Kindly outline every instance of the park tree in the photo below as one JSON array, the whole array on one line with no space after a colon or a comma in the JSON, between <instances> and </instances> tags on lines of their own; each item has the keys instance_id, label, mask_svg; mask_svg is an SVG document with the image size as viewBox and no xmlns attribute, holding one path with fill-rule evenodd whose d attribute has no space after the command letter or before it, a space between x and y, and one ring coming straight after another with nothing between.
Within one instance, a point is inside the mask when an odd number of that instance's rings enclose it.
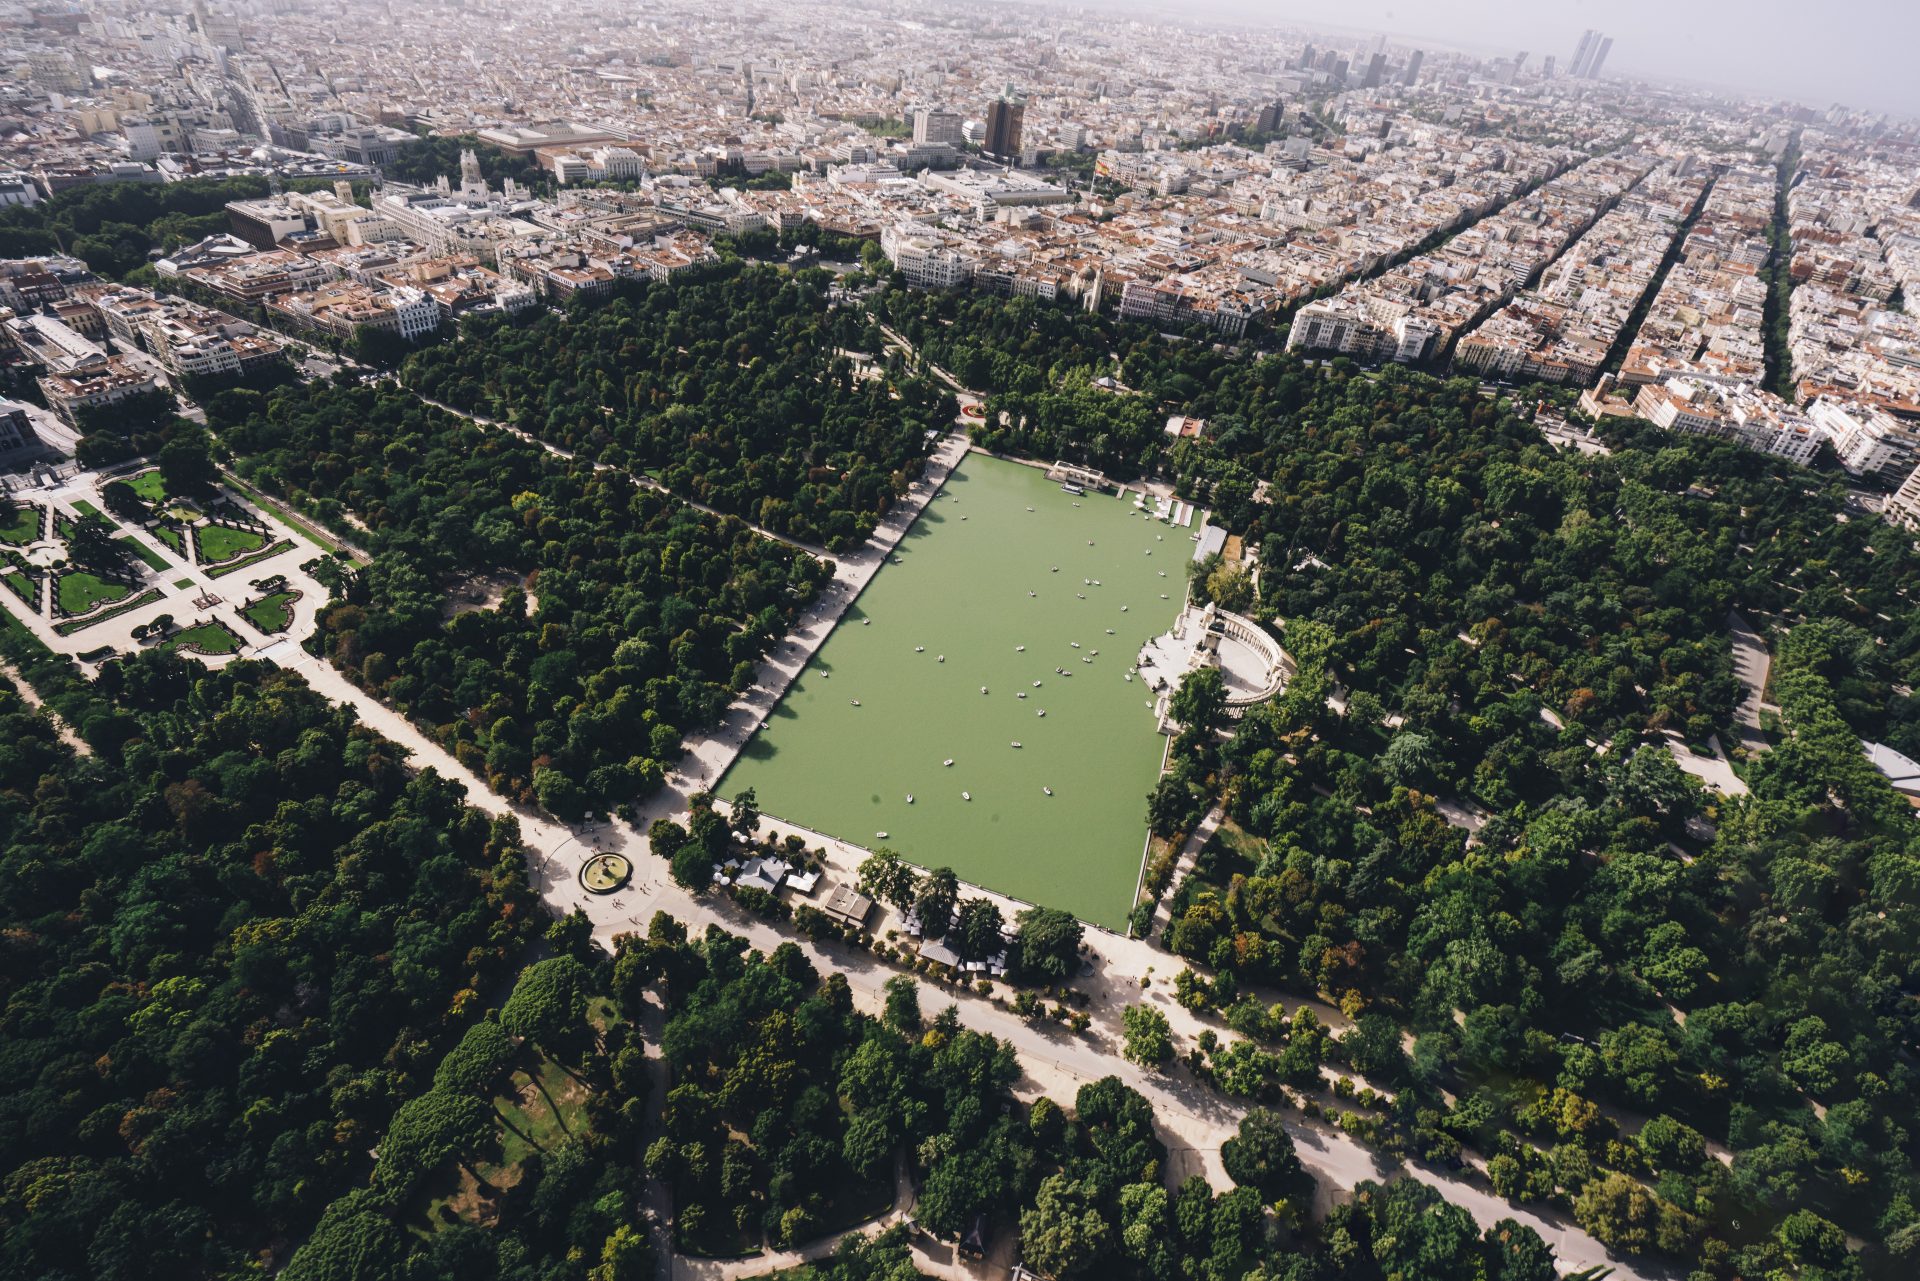
<instances>
[{"instance_id":1,"label":"park tree","mask_svg":"<svg viewBox=\"0 0 1920 1281\"><path fill-rule=\"evenodd\" d=\"M513 1035L533 1042L552 1052L562 1052L570 1048L583 1030L588 997L592 989L592 978L585 966L572 956L555 956L533 963L523 971L499 1014L502 1028Z\"/></svg>"},{"instance_id":2,"label":"park tree","mask_svg":"<svg viewBox=\"0 0 1920 1281\"><path fill-rule=\"evenodd\" d=\"M1688 1173L1699 1169L1708 1155L1704 1136L1690 1126L1663 1113L1649 1119L1634 1138L1636 1144L1656 1170Z\"/></svg>"},{"instance_id":3,"label":"park tree","mask_svg":"<svg viewBox=\"0 0 1920 1281\"><path fill-rule=\"evenodd\" d=\"M407 1263L411 1251L408 1236L378 1207L372 1192L345 1195L328 1206L310 1236L295 1252L281 1275L288 1281L404 1281L408 1276Z\"/></svg>"},{"instance_id":4,"label":"park tree","mask_svg":"<svg viewBox=\"0 0 1920 1281\"><path fill-rule=\"evenodd\" d=\"M622 1224L603 1241L598 1262L588 1273L588 1281L649 1281L656 1275L657 1261L653 1246L646 1232L630 1224Z\"/></svg>"},{"instance_id":5,"label":"park tree","mask_svg":"<svg viewBox=\"0 0 1920 1281\"><path fill-rule=\"evenodd\" d=\"M1431 735L1409 730L1403 730L1394 736L1379 758L1381 772L1388 782L1396 786L1429 790L1435 783L1440 759L1437 745Z\"/></svg>"},{"instance_id":6,"label":"park tree","mask_svg":"<svg viewBox=\"0 0 1920 1281\"><path fill-rule=\"evenodd\" d=\"M458 1044L443 1058L434 1075L434 1084L438 1088L488 1099L510 1069L518 1051L511 1038L498 1022L492 1019L482 1019L469 1027Z\"/></svg>"},{"instance_id":7,"label":"park tree","mask_svg":"<svg viewBox=\"0 0 1920 1281\"><path fill-rule=\"evenodd\" d=\"M1399 1024L1389 1014L1370 1012L1361 1015L1339 1039L1338 1044L1355 1070L1370 1076L1376 1076L1389 1083L1398 1079L1407 1064Z\"/></svg>"},{"instance_id":8,"label":"park tree","mask_svg":"<svg viewBox=\"0 0 1920 1281\"><path fill-rule=\"evenodd\" d=\"M1226 687L1224 673L1216 666L1209 665L1191 669L1183 678L1169 701L1169 713L1184 728L1205 733L1215 730L1224 719L1226 703Z\"/></svg>"},{"instance_id":9,"label":"park tree","mask_svg":"<svg viewBox=\"0 0 1920 1281\"><path fill-rule=\"evenodd\" d=\"M888 1025L905 1034L917 1034L923 1024L918 995L918 985L912 978L901 975L888 979L884 985L885 999L885 1019Z\"/></svg>"},{"instance_id":10,"label":"park tree","mask_svg":"<svg viewBox=\"0 0 1920 1281\"><path fill-rule=\"evenodd\" d=\"M761 814L754 788L746 788L734 796L732 803L729 826L744 841L752 841L759 826Z\"/></svg>"},{"instance_id":11,"label":"park tree","mask_svg":"<svg viewBox=\"0 0 1920 1281\"><path fill-rule=\"evenodd\" d=\"M690 893L698 894L704 892L711 887L713 876L713 859L703 846L696 842L688 841L673 854L670 865L670 875L674 883Z\"/></svg>"},{"instance_id":12,"label":"park tree","mask_svg":"<svg viewBox=\"0 0 1920 1281\"><path fill-rule=\"evenodd\" d=\"M1848 1248L1845 1233L1835 1224L1810 1210L1801 1208L1787 1215L1775 1229L1775 1240L1795 1264L1802 1267L1823 1268L1839 1267L1847 1258Z\"/></svg>"},{"instance_id":13,"label":"park tree","mask_svg":"<svg viewBox=\"0 0 1920 1281\"><path fill-rule=\"evenodd\" d=\"M1253 1189L1267 1203L1287 1201L1303 1211L1313 1183L1299 1160L1293 1140L1279 1114L1265 1107L1256 1107L1241 1118L1235 1135L1221 1146L1223 1168L1236 1185Z\"/></svg>"},{"instance_id":14,"label":"park tree","mask_svg":"<svg viewBox=\"0 0 1920 1281\"><path fill-rule=\"evenodd\" d=\"M148 506L131 484L123 480L115 480L101 487L102 500L110 513L124 520L137 522L145 518L148 513ZM9 514L0 510L0 519Z\"/></svg>"},{"instance_id":15,"label":"park tree","mask_svg":"<svg viewBox=\"0 0 1920 1281\"><path fill-rule=\"evenodd\" d=\"M1064 1279L1088 1275L1109 1247L1113 1229L1101 1214L1090 1188L1061 1174L1054 1174L1041 1182L1032 1207L1020 1213L1021 1246L1026 1262L1047 1277Z\"/></svg>"},{"instance_id":16,"label":"park tree","mask_svg":"<svg viewBox=\"0 0 1920 1281\"><path fill-rule=\"evenodd\" d=\"M408 1197L421 1180L450 1159L465 1164L490 1152L497 1142L495 1114L490 1107L471 1095L437 1087L405 1103L397 1111L380 1146L380 1159L376 1174L377 1184L398 1199Z\"/></svg>"},{"instance_id":17,"label":"park tree","mask_svg":"<svg viewBox=\"0 0 1920 1281\"><path fill-rule=\"evenodd\" d=\"M891 849L882 846L862 862L857 874L857 884L861 892L874 900L884 902L900 910L905 910L913 905L915 889L912 869Z\"/></svg>"},{"instance_id":18,"label":"park tree","mask_svg":"<svg viewBox=\"0 0 1920 1281\"><path fill-rule=\"evenodd\" d=\"M686 844L689 838L686 830L671 819L663 817L654 820L648 829L649 848L653 854L670 861Z\"/></svg>"},{"instance_id":19,"label":"park tree","mask_svg":"<svg viewBox=\"0 0 1920 1281\"><path fill-rule=\"evenodd\" d=\"M934 868L921 876L915 883L913 908L925 937L935 940L945 936L952 924L959 891L959 884L956 874L949 868Z\"/></svg>"},{"instance_id":20,"label":"park tree","mask_svg":"<svg viewBox=\"0 0 1920 1281\"><path fill-rule=\"evenodd\" d=\"M1573 1202L1574 1218L1579 1225L1612 1250L1644 1254L1657 1248L1672 1249L1679 1245L1677 1213L1632 1177L1614 1170L1587 1182Z\"/></svg>"},{"instance_id":21,"label":"park tree","mask_svg":"<svg viewBox=\"0 0 1920 1281\"><path fill-rule=\"evenodd\" d=\"M114 536L111 524L95 516L81 518L74 524L68 543L69 555L77 565L101 574L116 575L126 572L129 560L128 547Z\"/></svg>"},{"instance_id":22,"label":"park tree","mask_svg":"<svg viewBox=\"0 0 1920 1281\"><path fill-rule=\"evenodd\" d=\"M1681 769L1670 751L1662 744L1649 743L1641 746L1608 772L1608 781L1612 796L1629 812L1643 817L1682 820L1697 807L1701 784Z\"/></svg>"},{"instance_id":23,"label":"park tree","mask_svg":"<svg viewBox=\"0 0 1920 1281\"><path fill-rule=\"evenodd\" d=\"M1152 1005L1137 1001L1123 1009L1124 1054L1127 1059L1140 1065L1158 1070L1173 1057L1174 1047L1169 1021L1164 1013Z\"/></svg>"},{"instance_id":24,"label":"park tree","mask_svg":"<svg viewBox=\"0 0 1920 1281\"><path fill-rule=\"evenodd\" d=\"M962 901L958 909L954 932L956 949L963 958L969 960L985 960L999 953L1005 945L1003 937L1004 919L998 906L988 898L976 897Z\"/></svg>"},{"instance_id":25,"label":"park tree","mask_svg":"<svg viewBox=\"0 0 1920 1281\"><path fill-rule=\"evenodd\" d=\"M1204 594L1223 609L1236 612L1246 612L1254 603L1255 593L1253 579L1244 567L1224 560L1205 576Z\"/></svg>"},{"instance_id":26,"label":"park tree","mask_svg":"<svg viewBox=\"0 0 1920 1281\"><path fill-rule=\"evenodd\" d=\"M211 492L218 473L212 454L210 434L194 426L189 430L174 430L161 448L158 458L159 468L168 493L192 497Z\"/></svg>"},{"instance_id":27,"label":"park tree","mask_svg":"<svg viewBox=\"0 0 1920 1281\"><path fill-rule=\"evenodd\" d=\"M1488 1281L1556 1281L1559 1275L1552 1250L1534 1230L1511 1218L1503 1218L1485 1230L1483 1241L1489 1258Z\"/></svg>"},{"instance_id":28,"label":"park tree","mask_svg":"<svg viewBox=\"0 0 1920 1281\"><path fill-rule=\"evenodd\" d=\"M1056 982L1064 981L1077 973L1080 965L1079 950L1083 935L1083 926L1072 914L1061 910L1035 906L1025 909L1018 914L1015 941L1020 972L1033 979Z\"/></svg>"},{"instance_id":29,"label":"park tree","mask_svg":"<svg viewBox=\"0 0 1920 1281\"><path fill-rule=\"evenodd\" d=\"M570 773L555 768L536 768L532 780L535 794L542 808L567 823L576 823L586 816L589 806L589 794Z\"/></svg>"}]
</instances>

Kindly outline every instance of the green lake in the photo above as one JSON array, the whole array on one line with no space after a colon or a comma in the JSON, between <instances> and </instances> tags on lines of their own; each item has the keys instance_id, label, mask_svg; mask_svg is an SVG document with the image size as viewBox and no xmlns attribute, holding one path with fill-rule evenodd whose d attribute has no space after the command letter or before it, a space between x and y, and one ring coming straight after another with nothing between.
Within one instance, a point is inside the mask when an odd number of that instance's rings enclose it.
<instances>
[{"instance_id":1,"label":"green lake","mask_svg":"<svg viewBox=\"0 0 1920 1281\"><path fill-rule=\"evenodd\" d=\"M720 783L723 797L753 787L763 811L864 847L886 844L920 866L951 866L963 879L1119 929L1126 921L1144 849L1146 797L1155 784L1163 750L1144 681L1125 679L1145 641L1168 630L1181 607L1194 530L1164 525L1112 495L1070 496L1036 469L972 453L964 460L814 657Z\"/></svg>"}]
</instances>

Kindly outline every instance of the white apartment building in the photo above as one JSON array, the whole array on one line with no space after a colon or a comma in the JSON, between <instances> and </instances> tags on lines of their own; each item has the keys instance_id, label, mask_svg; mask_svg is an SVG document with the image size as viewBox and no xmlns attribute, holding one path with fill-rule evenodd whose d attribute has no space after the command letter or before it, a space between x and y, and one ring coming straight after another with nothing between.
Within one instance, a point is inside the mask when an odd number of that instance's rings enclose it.
<instances>
[{"instance_id":1,"label":"white apartment building","mask_svg":"<svg viewBox=\"0 0 1920 1281\"><path fill-rule=\"evenodd\" d=\"M1299 309L1291 325L1286 346L1290 352L1302 349L1371 358L1375 348L1375 330L1365 308L1352 299L1336 297L1313 302Z\"/></svg>"},{"instance_id":2,"label":"white apartment building","mask_svg":"<svg viewBox=\"0 0 1920 1281\"><path fill-rule=\"evenodd\" d=\"M1887 500L1882 513L1886 520L1911 532L1920 532L1920 466L1916 466L1912 473L1908 475L1896 493Z\"/></svg>"},{"instance_id":3,"label":"white apartment building","mask_svg":"<svg viewBox=\"0 0 1920 1281\"><path fill-rule=\"evenodd\" d=\"M259 332L253 325L225 313L173 298L157 297L132 288L99 297L94 304L115 340L127 348L137 347L151 353L170 374L178 376L214 376L240 374L278 357L282 350L278 340Z\"/></svg>"},{"instance_id":4,"label":"white apartment building","mask_svg":"<svg viewBox=\"0 0 1920 1281\"><path fill-rule=\"evenodd\" d=\"M944 144L958 149L963 145L963 119L959 113L937 107L921 106L913 108L911 117L913 126L912 141L917 144Z\"/></svg>"},{"instance_id":5,"label":"white apartment building","mask_svg":"<svg viewBox=\"0 0 1920 1281\"><path fill-rule=\"evenodd\" d=\"M894 225L882 231L881 248L889 260L906 278L911 287L929 289L948 289L967 283L974 271L971 260L939 244L925 228Z\"/></svg>"},{"instance_id":6,"label":"white apartment building","mask_svg":"<svg viewBox=\"0 0 1920 1281\"><path fill-rule=\"evenodd\" d=\"M268 305L300 325L323 329L347 338L364 329L392 332L412 341L439 328L441 308L424 290L408 285L372 286L355 281L339 281L316 290L276 297Z\"/></svg>"},{"instance_id":7,"label":"white apartment building","mask_svg":"<svg viewBox=\"0 0 1920 1281\"><path fill-rule=\"evenodd\" d=\"M1829 433L1842 466L1853 476L1872 476L1888 484L1907 477L1920 463L1920 432L1877 407L1821 396L1807 408L1810 419Z\"/></svg>"},{"instance_id":8,"label":"white apartment building","mask_svg":"<svg viewBox=\"0 0 1920 1281\"><path fill-rule=\"evenodd\" d=\"M1811 464L1828 435L1795 407L1768 392L1745 385L1721 386L1692 378L1677 378L1641 387L1633 402L1638 415L1664 430L1726 439L1759 452L1770 453L1802 466Z\"/></svg>"}]
</instances>

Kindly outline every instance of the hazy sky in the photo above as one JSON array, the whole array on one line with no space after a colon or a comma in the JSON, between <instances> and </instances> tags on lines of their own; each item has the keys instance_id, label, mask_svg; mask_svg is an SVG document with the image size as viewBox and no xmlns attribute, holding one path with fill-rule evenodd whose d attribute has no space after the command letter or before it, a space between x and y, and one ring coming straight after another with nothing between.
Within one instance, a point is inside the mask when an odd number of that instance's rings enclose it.
<instances>
[{"instance_id":1,"label":"hazy sky","mask_svg":"<svg viewBox=\"0 0 1920 1281\"><path fill-rule=\"evenodd\" d=\"M1529 66L1552 53L1565 68L1584 28L1595 27L1615 37L1606 71L1677 78L1803 100L1822 109L1833 102L1920 117L1920 0L1178 0L1107 0L1133 7L1175 10L1253 24L1312 24L1385 31L1392 37L1432 39L1530 53Z\"/></svg>"}]
</instances>

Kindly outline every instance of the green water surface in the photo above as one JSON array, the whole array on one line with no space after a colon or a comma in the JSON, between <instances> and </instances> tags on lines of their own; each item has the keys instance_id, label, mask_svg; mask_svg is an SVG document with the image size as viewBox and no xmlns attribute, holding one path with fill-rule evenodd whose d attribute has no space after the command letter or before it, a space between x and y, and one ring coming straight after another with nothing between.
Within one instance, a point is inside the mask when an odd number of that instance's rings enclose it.
<instances>
[{"instance_id":1,"label":"green water surface","mask_svg":"<svg viewBox=\"0 0 1920 1281\"><path fill-rule=\"evenodd\" d=\"M1155 784L1163 747L1142 679L1125 680L1144 641L1169 629L1182 603L1193 531L1144 518L1127 498L1067 495L1037 469L970 454L831 635L721 782L722 796L752 786L763 811L866 847L885 844L919 865L952 867L963 879L1113 927L1124 926L1142 857L1147 795Z\"/></svg>"}]
</instances>

